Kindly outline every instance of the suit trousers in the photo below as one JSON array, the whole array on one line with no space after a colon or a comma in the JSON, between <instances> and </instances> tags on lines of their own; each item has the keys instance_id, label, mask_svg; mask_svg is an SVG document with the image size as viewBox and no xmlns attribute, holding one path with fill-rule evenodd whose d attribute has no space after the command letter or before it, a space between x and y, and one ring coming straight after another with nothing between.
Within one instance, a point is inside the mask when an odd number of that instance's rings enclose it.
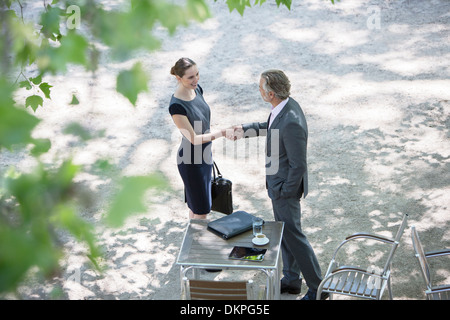
<instances>
[{"instance_id":1,"label":"suit trousers","mask_svg":"<svg viewBox=\"0 0 450 320\"><path fill-rule=\"evenodd\" d=\"M309 289L316 292L322 279L320 266L313 249L306 237L301 228L301 215L300 200L296 198L280 198L275 200L272 199L272 203L275 221L284 221L284 230L281 247L283 266L284 283L295 285L299 283L300 274L302 274Z\"/></svg>"}]
</instances>

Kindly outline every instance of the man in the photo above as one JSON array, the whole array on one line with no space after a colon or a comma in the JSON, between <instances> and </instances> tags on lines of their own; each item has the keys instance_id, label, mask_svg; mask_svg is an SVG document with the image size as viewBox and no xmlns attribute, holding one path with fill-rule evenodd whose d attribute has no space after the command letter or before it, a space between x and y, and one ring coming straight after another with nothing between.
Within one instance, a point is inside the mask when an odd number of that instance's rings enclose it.
<instances>
[{"instance_id":1,"label":"man","mask_svg":"<svg viewBox=\"0 0 450 320\"><path fill-rule=\"evenodd\" d=\"M308 189L307 162L306 160L308 132L306 120L302 110L298 103L290 97L290 82L286 75L280 70L269 70L261 73L259 90L264 101L269 102L272 106L272 112L267 122L257 122L235 126L235 138L267 135L266 150L266 185L272 204L275 220L284 222L285 224L282 242L283 272L284 277L281 281L281 293L299 294L302 280L300 274L301 272L309 289L303 300L315 300L317 289L322 279L320 266L313 250L301 228L301 218L300 199L302 194L306 197Z\"/></svg>"}]
</instances>

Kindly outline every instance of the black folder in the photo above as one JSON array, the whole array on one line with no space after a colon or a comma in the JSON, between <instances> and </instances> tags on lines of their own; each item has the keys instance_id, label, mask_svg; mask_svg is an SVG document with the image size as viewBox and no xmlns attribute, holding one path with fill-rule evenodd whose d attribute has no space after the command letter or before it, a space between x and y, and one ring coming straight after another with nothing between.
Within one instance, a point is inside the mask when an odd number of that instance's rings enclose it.
<instances>
[{"instance_id":1,"label":"black folder","mask_svg":"<svg viewBox=\"0 0 450 320\"><path fill-rule=\"evenodd\" d=\"M207 228L210 231L220 236L224 239L229 239L235 236L244 232L252 229L252 225L254 216L244 211L236 211L236 212L213 221L209 222Z\"/></svg>"}]
</instances>

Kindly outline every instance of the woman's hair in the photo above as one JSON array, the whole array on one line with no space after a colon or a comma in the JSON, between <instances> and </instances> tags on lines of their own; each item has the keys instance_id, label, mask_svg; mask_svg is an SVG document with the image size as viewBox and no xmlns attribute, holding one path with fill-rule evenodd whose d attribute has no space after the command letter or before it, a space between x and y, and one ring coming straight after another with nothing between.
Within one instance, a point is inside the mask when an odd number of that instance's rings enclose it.
<instances>
[{"instance_id":1,"label":"woman's hair","mask_svg":"<svg viewBox=\"0 0 450 320\"><path fill-rule=\"evenodd\" d=\"M287 99L290 95L290 91L291 85L289 80L282 70L267 70L261 74L261 77L265 79L265 84L264 82L263 88L267 93L271 91L281 100Z\"/></svg>"},{"instance_id":2,"label":"woman's hair","mask_svg":"<svg viewBox=\"0 0 450 320\"><path fill-rule=\"evenodd\" d=\"M187 69L197 64L194 61L188 58L180 58L171 69L170 72L173 75L180 76L178 77L183 77Z\"/></svg>"}]
</instances>

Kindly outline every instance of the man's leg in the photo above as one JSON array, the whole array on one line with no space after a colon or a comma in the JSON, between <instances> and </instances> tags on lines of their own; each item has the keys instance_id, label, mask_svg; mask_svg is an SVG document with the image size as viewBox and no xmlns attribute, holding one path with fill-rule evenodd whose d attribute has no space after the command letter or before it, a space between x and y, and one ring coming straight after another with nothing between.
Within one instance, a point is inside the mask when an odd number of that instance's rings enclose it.
<instances>
[{"instance_id":1,"label":"man's leg","mask_svg":"<svg viewBox=\"0 0 450 320\"><path fill-rule=\"evenodd\" d=\"M281 249L282 249L283 265L283 272L287 282L298 280L301 272L310 290L316 291L322 279L320 266L313 250L309 242L303 233L301 227L301 215L300 200L293 198L283 199L272 200L274 215L276 221L282 221L285 223Z\"/></svg>"}]
</instances>

